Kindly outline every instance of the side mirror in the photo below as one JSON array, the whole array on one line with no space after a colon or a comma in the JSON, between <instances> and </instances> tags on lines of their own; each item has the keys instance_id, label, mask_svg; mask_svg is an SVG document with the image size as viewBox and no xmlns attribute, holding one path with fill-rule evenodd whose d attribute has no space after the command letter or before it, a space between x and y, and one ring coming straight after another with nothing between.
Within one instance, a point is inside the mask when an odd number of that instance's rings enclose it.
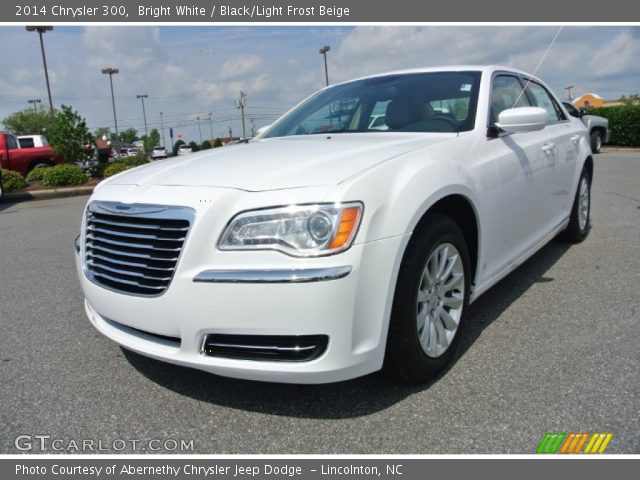
<instances>
[{"instance_id":1,"label":"side mirror","mask_svg":"<svg viewBox=\"0 0 640 480\"><path fill-rule=\"evenodd\" d=\"M547 114L545 109L537 107L519 107L504 110L499 114L498 121L495 125L500 129L508 133L520 133L537 131L541 130L546 126Z\"/></svg>"},{"instance_id":2,"label":"side mirror","mask_svg":"<svg viewBox=\"0 0 640 480\"><path fill-rule=\"evenodd\" d=\"M271 128L272 125L270 124L259 128L256 132L256 137L259 137L264 133Z\"/></svg>"},{"instance_id":3,"label":"side mirror","mask_svg":"<svg viewBox=\"0 0 640 480\"><path fill-rule=\"evenodd\" d=\"M583 107L579 109L579 118L582 118L585 114L586 116L586 111L584 107Z\"/></svg>"}]
</instances>

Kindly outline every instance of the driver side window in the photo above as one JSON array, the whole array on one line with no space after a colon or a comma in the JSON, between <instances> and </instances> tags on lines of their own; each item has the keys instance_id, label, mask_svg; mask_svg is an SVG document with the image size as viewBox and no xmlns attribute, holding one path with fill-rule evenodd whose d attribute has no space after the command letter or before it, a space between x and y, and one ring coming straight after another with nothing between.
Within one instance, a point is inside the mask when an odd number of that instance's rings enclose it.
<instances>
[{"instance_id":1,"label":"driver side window","mask_svg":"<svg viewBox=\"0 0 640 480\"><path fill-rule=\"evenodd\" d=\"M517 77L509 75L499 75L493 79L490 110L490 121L492 125L498 121L498 116L504 110L519 107L526 107L531 106L524 92L522 85Z\"/></svg>"}]
</instances>

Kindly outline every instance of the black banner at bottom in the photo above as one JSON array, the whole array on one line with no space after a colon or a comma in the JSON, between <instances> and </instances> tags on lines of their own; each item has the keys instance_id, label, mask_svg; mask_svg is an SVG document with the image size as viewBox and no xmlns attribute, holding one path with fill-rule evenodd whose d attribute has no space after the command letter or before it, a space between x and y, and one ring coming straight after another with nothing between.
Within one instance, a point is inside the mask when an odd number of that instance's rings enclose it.
<instances>
[{"instance_id":1,"label":"black banner at bottom","mask_svg":"<svg viewBox=\"0 0 640 480\"><path fill-rule=\"evenodd\" d=\"M406 457L384 458L317 458L261 459L256 457L227 459L151 458L79 458L75 459L61 458L31 459L27 457L0 458L0 476L3 480L14 479L98 479L119 480L136 478L171 479L214 479L218 480L275 479L375 479L425 480L431 478L510 478L527 479L558 478L562 474L583 480L608 477L619 478L630 478L631 472L640 472L640 458L574 457L544 456L538 458L414 458Z\"/></svg>"}]
</instances>

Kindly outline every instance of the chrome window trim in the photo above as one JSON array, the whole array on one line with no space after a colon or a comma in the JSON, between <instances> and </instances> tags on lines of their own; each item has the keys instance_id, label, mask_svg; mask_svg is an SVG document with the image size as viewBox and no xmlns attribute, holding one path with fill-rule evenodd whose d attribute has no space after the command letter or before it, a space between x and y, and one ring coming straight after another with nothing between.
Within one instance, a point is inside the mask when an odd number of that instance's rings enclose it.
<instances>
[{"instance_id":1,"label":"chrome window trim","mask_svg":"<svg viewBox=\"0 0 640 480\"><path fill-rule=\"evenodd\" d=\"M352 270L352 266L340 266L338 267L310 268L302 269L263 269L229 270L205 270L196 275L193 280L194 283L295 283L307 283L340 279L346 277Z\"/></svg>"}]
</instances>

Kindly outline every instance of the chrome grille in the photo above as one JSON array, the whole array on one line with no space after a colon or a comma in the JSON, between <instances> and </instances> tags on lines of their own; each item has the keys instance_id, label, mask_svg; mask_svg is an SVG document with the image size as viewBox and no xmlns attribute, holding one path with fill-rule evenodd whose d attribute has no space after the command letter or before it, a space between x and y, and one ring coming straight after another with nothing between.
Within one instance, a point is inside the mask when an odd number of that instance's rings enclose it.
<instances>
[{"instance_id":1,"label":"chrome grille","mask_svg":"<svg viewBox=\"0 0 640 480\"><path fill-rule=\"evenodd\" d=\"M87 209L84 249L85 272L91 281L106 288L131 295L152 296L162 295L169 286L175 272L180 254L194 216L194 211L190 208L140 204L125 204L114 202L92 202Z\"/></svg>"}]
</instances>

